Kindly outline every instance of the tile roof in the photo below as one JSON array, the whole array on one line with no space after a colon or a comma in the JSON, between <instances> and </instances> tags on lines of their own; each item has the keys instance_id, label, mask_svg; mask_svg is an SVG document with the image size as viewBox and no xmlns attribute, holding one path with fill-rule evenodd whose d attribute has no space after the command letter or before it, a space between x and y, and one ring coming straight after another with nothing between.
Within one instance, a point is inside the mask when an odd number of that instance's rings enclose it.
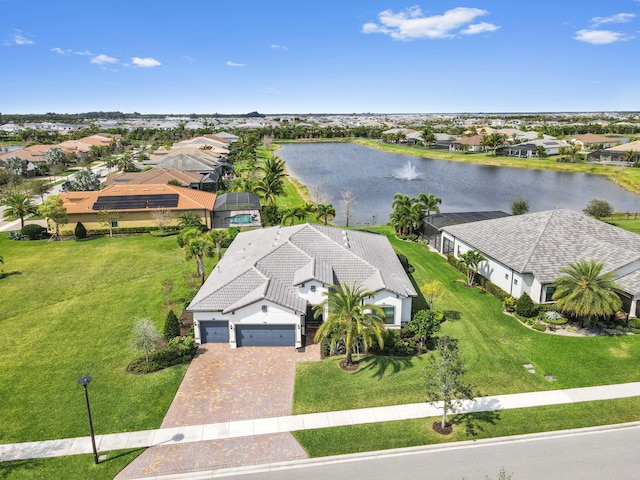
<instances>
[{"instance_id":1,"label":"tile roof","mask_svg":"<svg viewBox=\"0 0 640 480\"><path fill-rule=\"evenodd\" d=\"M559 269L579 260L595 260L604 264L603 272L613 271L636 262L640 262L640 236L600 221L581 213L559 209L445 227L442 229L495 260L521 273L533 273L541 283L550 283L560 275Z\"/></svg>"},{"instance_id":2,"label":"tile roof","mask_svg":"<svg viewBox=\"0 0 640 480\"><path fill-rule=\"evenodd\" d=\"M239 234L189 306L189 311L230 311L266 298L300 313L306 312L306 301L297 294L299 284L314 279L323 283L361 284L368 290L377 291L385 289L404 297L417 294L386 237L372 233L318 225L305 224L289 227L274 227L244 232Z\"/></svg>"},{"instance_id":3,"label":"tile roof","mask_svg":"<svg viewBox=\"0 0 640 480\"><path fill-rule=\"evenodd\" d=\"M166 184L172 180L176 180L180 182L184 185L188 185L192 183L198 183L202 181L204 174L191 171L183 171L175 169L166 169L159 167L141 172L131 172L112 174L108 175L103 185L105 186L129 184L135 184L139 185L146 184Z\"/></svg>"},{"instance_id":4,"label":"tile roof","mask_svg":"<svg viewBox=\"0 0 640 480\"><path fill-rule=\"evenodd\" d=\"M62 193L58 195L62 200L64 205L67 209L67 213L74 214L95 212L92 207L99 197L110 196L129 196L148 195L179 194L177 207L164 207L161 209L172 210L182 210L205 209L209 211L213 211L216 197L216 194L193 189L164 184L146 184L144 185L113 185L98 191L81 191ZM140 209L132 209L132 211L140 211ZM146 208L145 211L153 209Z\"/></svg>"}]
</instances>

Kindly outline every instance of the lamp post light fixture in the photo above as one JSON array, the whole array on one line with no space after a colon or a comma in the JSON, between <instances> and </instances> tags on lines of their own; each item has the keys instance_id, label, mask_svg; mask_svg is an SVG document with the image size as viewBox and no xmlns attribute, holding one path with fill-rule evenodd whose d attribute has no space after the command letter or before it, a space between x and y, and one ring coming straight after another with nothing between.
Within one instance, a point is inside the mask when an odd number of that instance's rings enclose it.
<instances>
[{"instance_id":1,"label":"lamp post light fixture","mask_svg":"<svg viewBox=\"0 0 640 480\"><path fill-rule=\"evenodd\" d=\"M90 376L82 376L77 381L78 384L83 386L84 390L87 408L91 438L94 458L95 465L99 463L96 445L91 413L88 392L87 387L90 382L93 378Z\"/></svg>"}]
</instances>

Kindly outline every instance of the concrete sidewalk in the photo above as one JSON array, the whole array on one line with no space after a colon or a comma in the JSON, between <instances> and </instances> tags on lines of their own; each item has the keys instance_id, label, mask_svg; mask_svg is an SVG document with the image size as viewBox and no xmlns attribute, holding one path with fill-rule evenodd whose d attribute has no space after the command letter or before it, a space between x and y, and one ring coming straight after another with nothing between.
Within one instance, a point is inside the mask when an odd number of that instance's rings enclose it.
<instances>
[{"instance_id":1,"label":"concrete sidewalk","mask_svg":"<svg viewBox=\"0 0 640 480\"><path fill-rule=\"evenodd\" d=\"M431 417L442 415L442 408L426 403L421 403L348 410L230 422L101 435L96 435L96 444L99 452L206 441L303 430ZM561 390L480 397L473 401L467 401L454 413L463 413L501 410L633 397L640 396L640 382ZM0 462L93 453L89 436L56 440L0 445Z\"/></svg>"}]
</instances>

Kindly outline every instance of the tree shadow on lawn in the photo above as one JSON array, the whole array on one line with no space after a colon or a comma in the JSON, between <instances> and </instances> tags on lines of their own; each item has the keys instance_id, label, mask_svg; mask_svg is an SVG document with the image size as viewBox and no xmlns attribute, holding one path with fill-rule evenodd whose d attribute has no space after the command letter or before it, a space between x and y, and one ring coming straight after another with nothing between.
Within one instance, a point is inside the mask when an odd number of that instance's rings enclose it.
<instances>
[{"instance_id":1,"label":"tree shadow on lawn","mask_svg":"<svg viewBox=\"0 0 640 480\"><path fill-rule=\"evenodd\" d=\"M387 374L396 374L403 370L414 367L412 360L411 362L412 357L380 356L369 355L360 360L358 370L353 374L358 374L371 373L373 378L374 377L381 379Z\"/></svg>"},{"instance_id":2,"label":"tree shadow on lawn","mask_svg":"<svg viewBox=\"0 0 640 480\"><path fill-rule=\"evenodd\" d=\"M465 429L466 434L471 437L475 437L485 430L486 425L493 425L501 419L499 411L492 410L497 407L499 402L495 399L483 399L474 401L467 411L452 415L449 422L453 425L463 425Z\"/></svg>"},{"instance_id":3,"label":"tree shadow on lawn","mask_svg":"<svg viewBox=\"0 0 640 480\"><path fill-rule=\"evenodd\" d=\"M447 310L442 312L445 316L446 321L456 321L460 320L462 316L461 312L453 310Z\"/></svg>"},{"instance_id":4,"label":"tree shadow on lawn","mask_svg":"<svg viewBox=\"0 0 640 480\"><path fill-rule=\"evenodd\" d=\"M12 271L10 272L1 272L0 275L0 279L11 276L16 275L20 275L23 273L20 271Z\"/></svg>"}]
</instances>

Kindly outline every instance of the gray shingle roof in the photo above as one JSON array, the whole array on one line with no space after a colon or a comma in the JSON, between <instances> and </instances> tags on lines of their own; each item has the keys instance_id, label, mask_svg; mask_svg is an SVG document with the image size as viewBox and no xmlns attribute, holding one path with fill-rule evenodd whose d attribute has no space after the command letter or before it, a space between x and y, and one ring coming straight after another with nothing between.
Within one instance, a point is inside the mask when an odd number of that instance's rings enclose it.
<instances>
[{"instance_id":1,"label":"gray shingle roof","mask_svg":"<svg viewBox=\"0 0 640 480\"><path fill-rule=\"evenodd\" d=\"M296 293L300 284L314 279L325 284L337 283L350 284L357 283L372 291L386 289L403 297L417 295L410 281L386 237L370 233L350 230L346 231L333 227L306 224L289 227L276 227L244 232L239 234L189 306L189 311L230 311L265 299L302 313L306 312L306 301Z\"/></svg>"},{"instance_id":2,"label":"gray shingle roof","mask_svg":"<svg viewBox=\"0 0 640 480\"><path fill-rule=\"evenodd\" d=\"M532 273L543 283L550 283L560 275L559 269L579 260L594 260L604 264L603 272L612 271L640 260L640 236L600 221L581 213L568 210L552 210L540 212L446 227L442 229L499 262L521 273Z\"/></svg>"}]
</instances>

